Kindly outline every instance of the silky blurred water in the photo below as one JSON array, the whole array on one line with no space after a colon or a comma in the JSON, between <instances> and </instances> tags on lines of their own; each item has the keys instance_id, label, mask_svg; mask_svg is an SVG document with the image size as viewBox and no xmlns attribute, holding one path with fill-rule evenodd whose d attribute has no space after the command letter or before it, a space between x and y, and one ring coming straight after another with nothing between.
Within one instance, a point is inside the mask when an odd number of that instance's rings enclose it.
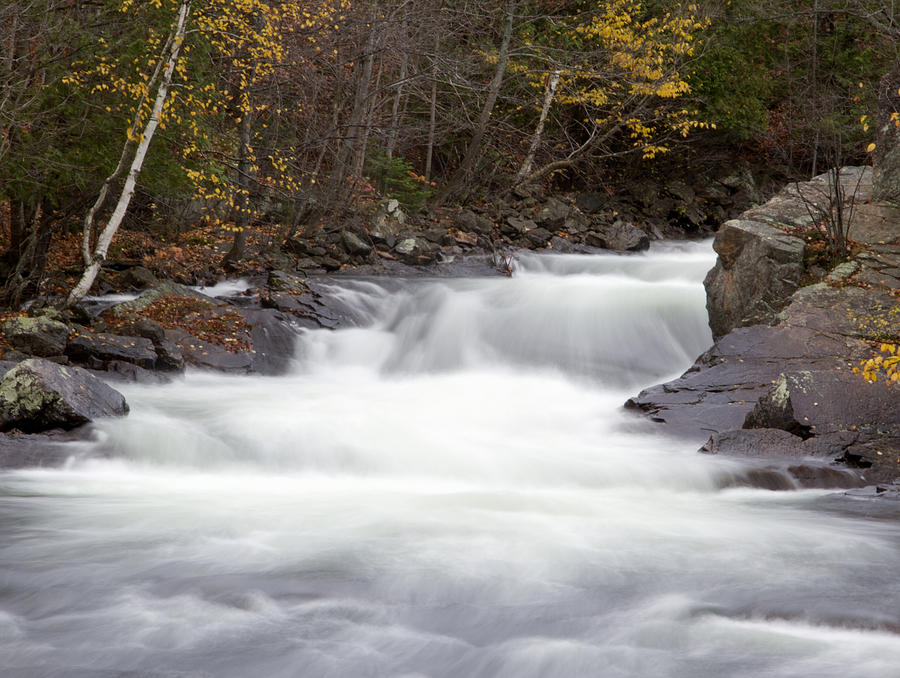
<instances>
[{"instance_id":1,"label":"silky blurred water","mask_svg":"<svg viewBox=\"0 0 900 678\"><path fill-rule=\"evenodd\" d=\"M133 412L125 419L98 422L91 441L67 444L71 457L65 468L7 471L0 476L0 675L15 677L461 677L900 677L900 530L895 522L827 508L821 491L771 492L733 486L744 470L738 462L695 454L699 441L671 441L620 408L623 401L642 387L679 374L710 344L701 279L714 260L708 243L664 247L638 256L523 256L513 278L391 282L347 279L331 289L367 320L365 328L303 334L295 371L278 379L193 373L172 385L124 388Z\"/></svg>"}]
</instances>

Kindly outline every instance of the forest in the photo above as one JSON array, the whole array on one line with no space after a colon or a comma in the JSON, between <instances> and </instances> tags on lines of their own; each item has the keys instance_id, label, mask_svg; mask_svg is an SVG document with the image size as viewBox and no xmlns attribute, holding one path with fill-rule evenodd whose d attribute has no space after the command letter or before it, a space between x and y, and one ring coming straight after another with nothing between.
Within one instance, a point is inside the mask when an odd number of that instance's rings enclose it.
<instances>
[{"instance_id":1,"label":"forest","mask_svg":"<svg viewBox=\"0 0 900 678\"><path fill-rule=\"evenodd\" d=\"M49 290L68 293L76 276L87 270L70 301L85 295L115 248L118 228L146 234L157 247L182 242L188 230L203 227L193 239L229 240L214 266L220 271L239 269L248 256L246 242L261 227L276 246L311 236L325 224L367 224L382 197L395 198L415 218L430 219L451 208L490 205L530 185L552 195L594 190L615 199L625 193L639 194L649 179L702 181L744 166L762 186L776 187L842 165L868 164L879 151L876 141L879 91L895 95L900 27L893 3L868 0L700 0L696 2L521 0L325 0L309 3L250 0L7 0L0 8L0 248L0 304L10 308ZM716 228L716 214L682 222L686 231ZM62 252L61 276L52 263L53 248Z\"/></svg>"}]
</instances>

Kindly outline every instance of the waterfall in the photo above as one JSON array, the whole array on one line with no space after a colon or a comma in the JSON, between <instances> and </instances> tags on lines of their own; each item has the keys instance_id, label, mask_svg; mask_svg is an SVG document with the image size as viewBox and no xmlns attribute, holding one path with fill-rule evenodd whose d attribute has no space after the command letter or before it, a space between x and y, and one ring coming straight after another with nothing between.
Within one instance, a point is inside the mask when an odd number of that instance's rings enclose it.
<instances>
[{"instance_id":1,"label":"waterfall","mask_svg":"<svg viewBox=\"0 0 900 678\"><path fill-rule=\"evenodd\" d=\"M700 441L672 439L621 408L629 394L683 372L710 343L701 280L715 259L709 243L665 245L637 255L521 255L512 277L393 280L334 278L329 289L365 321L357 328L302 333L292 373L272 379L196 372L165 386L131 385L123 389L133 411L127 418L97 422L88 441L66 443L71 458L64 467L0 472L0 666L12 677L322 677L546 678L583 676L660 677L898 677L900 528L894 520L872 521L853 502L823 491L773 492L734 485L746 463L696 454Z\"/></svg>"}]
</instances>

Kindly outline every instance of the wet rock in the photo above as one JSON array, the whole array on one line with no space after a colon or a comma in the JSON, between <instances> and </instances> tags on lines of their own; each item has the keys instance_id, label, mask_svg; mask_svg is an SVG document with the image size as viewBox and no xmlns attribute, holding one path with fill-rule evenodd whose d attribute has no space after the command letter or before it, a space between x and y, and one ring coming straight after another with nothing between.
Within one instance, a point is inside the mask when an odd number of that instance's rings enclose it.
<instances>
[{"instance_id":1,"label":"wet rock","mask_svg":"<svg viewBox=\"0 0 900 678\"><path fill-rule=\"evenodd\" d=\"M802 456L804 452L802 439L785 431L777 429L759 428L730 430L713 434L699 451L708 454L722 454L751 457L777 457Z\"/></svg>"},{"instance_id":2,"label":"wet rock","mask_svg":"<svg viewBox=\"0 0 900 678\"><path fill-rule=\"evenodd\" d=\"M230 351L220 344L203 341L191 335L183 329L176 328L166 330L166 338L179 347L186 364L199 368L231 373L251 373L253 364L253 354L249 351Z\"/></svg>"},{"instance_id":3,"label":"wet rock","mask_svg":"<svg viewBox=\"0 0 900 678\"><path fill-rule=\"evenodd\" d=\"M269 275L265 291L261 294L261 303L264 307L275 309L292 316L294 323L302 327L314 329L335 329L356 324L356 320L352 309L335 296L326 281L305 278L281 271L271 271Z\"/></svg>"},{"instance_id":4,"label":"wet rock","mask_svg":"<svg viewBox=\"0 0 900 678\"><path fill-rule=\"evenodd\" d=\"M184 356L180 348L175 344L167 339L163 339L153 342L155 351L157 358L155 366L159 371L174 372L180 372L184 370L185 366Z\"/></svg>"},{"instance_id":5,"label":"wet rock","mask_svg":"<svg viewBox=\"0 0 900 678\"><path fill-rule=\"evenodd\" d=\"M148 339L155 345L165 340L165 330L159 323L151 319L143 317L138 317L134 321L125 324L119 329L123 334L140 337Z\"/></svg>"},{"instance_id":6,"label":"wet rock","mask_svg":"<svg viewBox=\"0 0 900 678\"><path fill-rule=\"evenodd\" d=\"M2 332L7 342L16 349L30 355L45 357L64 354L70 328L66 324L46 317L18 317L10 320L2 325Z\"/></svg>"},{"instance_id":7,"label":"wet rock","mask_svg":"<svg viewBox=\"0 0 900 678\"><path fill-rule=\"evenodd\" d=\"M122 416L129 411L123 395L95 377L86 370L72 366L60 366L52 362L35 357L20 363L6 374L0 382L0 429L7 430L14 428L30 432L58 428L71 429L101 417Z\"/></svg>"},{"instance_id":8,"label":"wet rock","mask_svg":"<svg viewBox=\"0 0 900 678\"><path fill-rule=\"evenodd\" d=\"M144 337L122 336L106 333L80 334L72 338L68 343L65 354L72 360L86 365L95 369L102 369L109 361L120 361L134 364L145 369L153 369L156 363L157 355L152 342Z\"/></svg>"}]
</instances>

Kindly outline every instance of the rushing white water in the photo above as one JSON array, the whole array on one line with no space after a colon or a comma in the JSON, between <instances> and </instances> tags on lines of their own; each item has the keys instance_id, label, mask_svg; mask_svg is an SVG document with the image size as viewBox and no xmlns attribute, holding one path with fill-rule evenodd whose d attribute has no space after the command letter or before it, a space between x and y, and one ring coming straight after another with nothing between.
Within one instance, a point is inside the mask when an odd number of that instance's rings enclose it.
<instances>
[{"instance_id":1,"label":"rushing white water","mask_svg":"<svg viewBox=\"0 0 900 678\"><path fill-rule=\"evenodd\" d=\"M366 328L304 334L296 371L281 378L258 378L195 374L169 386L127 387L130 417L97 423L93 442L70 444L72 459L65 468L10 471L0 475L0 664L5 677L432 677L900 677L899 526L826 508L822 491L777 493L731 486L742 470L738 462L695 454L698 441L672 442L622 411L621 402L636 389L682 371L709 342L700 280L713 261L708 244L672 247L634 257L528 256L521 260L514 278L401 282L345 281L333 289L370 321Z\"/></svg>"}]
</instances>

